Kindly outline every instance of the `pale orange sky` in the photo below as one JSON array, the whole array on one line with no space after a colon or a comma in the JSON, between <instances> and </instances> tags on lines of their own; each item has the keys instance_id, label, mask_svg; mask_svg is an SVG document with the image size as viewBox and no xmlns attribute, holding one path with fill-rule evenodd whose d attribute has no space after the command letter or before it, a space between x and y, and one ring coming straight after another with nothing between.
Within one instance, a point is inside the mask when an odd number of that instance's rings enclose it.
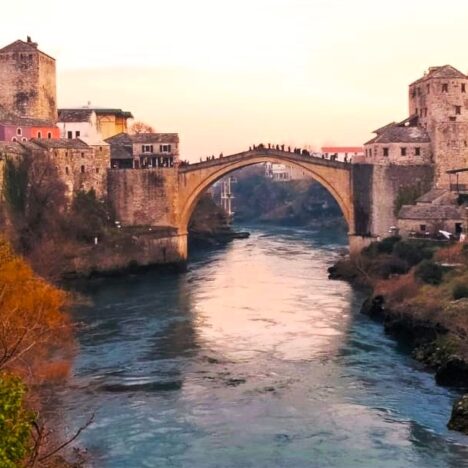
<instances>
[{"instance_id":1,"label":"pale orange sky","mask_svg":"<svg viewBox=\"0 0 468 468\"><path fill-rule=\"evenodd\" d=\"M428 66L450 64L468 73L468 56L465 51L468 40L468 2L464 0L394 0L390 2L375 0L198 0L134 0L130 2L99 0L82 0L78 2L17 0L2 6L4 21L0 33L0 45L31 35L41 49L57 59L59 106L79 106L91 101L93 105L124 108L162 132L180 132L183 158L197 160L200 156L241 151L253 143L268 142L318 147L324 144L359 145L371 137L371 131L391 121L405 118L407 113L407 85L421 76Z\"/></svg>"}]
</instances>

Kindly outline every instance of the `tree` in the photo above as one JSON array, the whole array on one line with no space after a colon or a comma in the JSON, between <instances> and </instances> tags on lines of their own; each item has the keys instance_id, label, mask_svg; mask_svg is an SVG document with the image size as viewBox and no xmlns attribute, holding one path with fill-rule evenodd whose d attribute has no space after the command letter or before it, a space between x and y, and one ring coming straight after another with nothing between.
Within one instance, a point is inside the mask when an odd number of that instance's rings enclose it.
<instances>
[{"instance_id":1,"label":"tree","mask_svg":"<svg viewBox=\"0 0 468 468\"><path fill-rule=\"evenodd\" d=\"M144 122L140 121L136 121L131 125L130 129L130 133L133 134L153 133L155 132L154 128L150 125Z\"/></svg>"}]
</instances>

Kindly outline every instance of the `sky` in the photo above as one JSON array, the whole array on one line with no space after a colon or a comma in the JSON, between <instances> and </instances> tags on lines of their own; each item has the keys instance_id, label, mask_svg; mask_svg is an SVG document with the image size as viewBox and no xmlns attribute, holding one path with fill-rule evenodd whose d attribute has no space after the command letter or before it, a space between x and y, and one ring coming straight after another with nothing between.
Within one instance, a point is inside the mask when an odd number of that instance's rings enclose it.
<instances>
[{"instance_id":1,"label":"sky","mask_svg":"<svg viewBox=\"0 0 468 468\"><path fill-rule=\"evenodd\" d=\"M136 119L149 123L159 132L179 132L181 142L181 158L194 161L211 154L233 154L259 142L316 148L325 145L359 146L372 137L372 131L391 121L403 120L407 115L407 85L421 76L429 66L450 64L468 73L468 55L465 50L468 43L468 0L462 0L351 0L131 0L84 0L73 2L58 0L16 0L2 3L3 24L0 33L0 46L31 36L43 51L57 59L58 107L83 106L115 107L131 111Z\"/></svg>"}]
</instances>

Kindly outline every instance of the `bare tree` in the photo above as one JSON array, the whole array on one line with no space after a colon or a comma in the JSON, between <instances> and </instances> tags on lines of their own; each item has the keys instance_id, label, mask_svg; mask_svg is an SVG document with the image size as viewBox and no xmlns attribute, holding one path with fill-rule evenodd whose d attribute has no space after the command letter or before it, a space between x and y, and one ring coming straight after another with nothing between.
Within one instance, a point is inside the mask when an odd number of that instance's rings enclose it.
<instances>
[{"instance_id":1,"label":"bare tree","mask_svg":"<svg viewBox=\"0 0 468 468\"><path fill-rule=\"evenodd\" d=\"M136 121L131 125L130 129L130 133L132 134L153 133L155 132L154 128L150 125L144 122L140 121Z\"/></svg>"}]
</instances>

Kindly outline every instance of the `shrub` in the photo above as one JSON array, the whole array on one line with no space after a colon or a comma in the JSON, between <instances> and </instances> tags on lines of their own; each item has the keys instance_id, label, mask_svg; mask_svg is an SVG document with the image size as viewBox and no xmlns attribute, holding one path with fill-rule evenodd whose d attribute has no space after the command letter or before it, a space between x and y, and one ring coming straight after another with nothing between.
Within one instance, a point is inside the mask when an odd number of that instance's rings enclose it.
<instances>
[{"instance_id":1,"label":"shrub","mask_svg":"<svg viewBox=\"0 0 468 468\"><path fill-rule=\"evenodd\" d=\"M443 275L443 268L439 265L429 260L423 260L418 266L415 271L416 277L426 283L434 285L437 285L441 283Z\"/></svg>"},{"instance_id":2,"label":"shrub","mask_svg":"<svg viewBox=\"0 0 468 468\"><path fill-rule=\"evenodd\" d=\"M361 251L366 256L370 258L374 258L380 254L391 254L393 250L395 244L399 241L401 237L395 236L385 238L381 241L373 242L368 246Z\"/></svg>"},{"instance_id":3,"label":"shrub","mask_svg":"<svg viewBox=\"0 0 468 468\"><path fill-rule=\"evenodd\" d=\"M375 294L378 295L384 296L386 300L389 304L401 304L402 302L414 297L418 290L418 286L412 273L408 273L391 279L378 281L375 288Z\"/></svg>"},{"instance_id":4,"label":"shrub","mask_svg":"<svg viewBox=\"0 0 468 468\"><path fill-rule=\"evenodd\" d=\"M24 396L26 392L26 388L19 378L5 374L0 374L0 466L6 468L14 468L18 466L30 450L31 432L34 415L24 408Z\"/></svg>"},{"instance_id":5,"label":"shrub","mask_svg":"<svg viewBox=\"0 0 468 468\"><path fill-rule=\"evenodd\" d=\"M431 259L433 255L432 249L423 242L412 241L412 242L401 241L396 243L393 250L394 255L407 262L409 266L414 266L416 265L425 259Z\"/></svg>"},{"instance_id":6,"label":"shrub","mask_svg":"<svg viewBox=\"0 0 468 468\"><path fill-rule=\"evenodd\" d=\"M452 291L452 295L455 300L468 297L468 284L459 283L454 286L454 287Z\"/></svg>"}]
</instances>

